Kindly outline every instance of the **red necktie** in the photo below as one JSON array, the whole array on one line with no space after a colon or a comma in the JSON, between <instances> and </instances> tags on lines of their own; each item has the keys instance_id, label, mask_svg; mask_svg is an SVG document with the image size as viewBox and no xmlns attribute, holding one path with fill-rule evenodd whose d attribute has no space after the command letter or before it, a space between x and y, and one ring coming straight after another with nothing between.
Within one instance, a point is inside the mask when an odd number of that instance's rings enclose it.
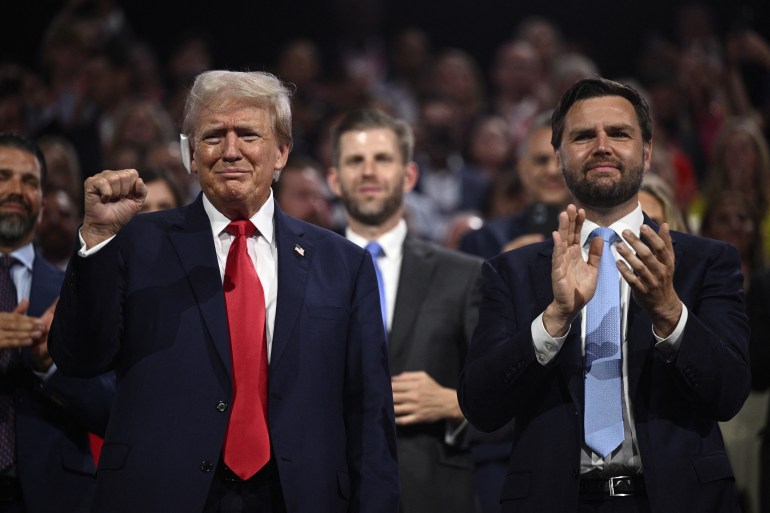
<instances>
[{"instance_id":1,"label":"red necktie","mask_svg":"<svg viewBox=\"0 0 770 513\"><path fill-rule=\"evenodd\" d=\"M224 446L224 462L236 475L245 480L251 477L268 462L270 455L270 445L267 422L267 395L268 369L265 327L266 311L263 288L247 250L247 239L256 233L256 227L248 220L232 221L225 230L234 237L228 254L223 285L226 303L232 356L234 399Z\"/></svg>"}]
</instances>

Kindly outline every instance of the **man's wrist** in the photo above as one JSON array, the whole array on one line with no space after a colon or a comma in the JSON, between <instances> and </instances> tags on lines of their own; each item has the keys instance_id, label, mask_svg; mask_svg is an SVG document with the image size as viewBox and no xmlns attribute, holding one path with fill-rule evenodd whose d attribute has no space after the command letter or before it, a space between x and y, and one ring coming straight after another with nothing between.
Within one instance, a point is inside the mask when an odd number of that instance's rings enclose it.
<instances>
[{"instance_id":1,"label":"man's wrist","mask_svg":"<svg viewBox=\"0 0 770 513\"><path fill-rule=\"evenodd\" d=\"M543 313L542 317L543 325L546 331L551 337L555 338L564 336L568 332L573 319L573 316L566 316L559 312L552 302L548 306Z\"/></svg>"},{"instance_id":2,"label":"man's wrist","mask_svg":"<svg viewBox=\"0 0 770 513\"><path fill-rule=\"evenodd\" d=\"M681 301L677 300L675 304L662 310L664 313L656 316L653 322L654 333L664 339L670 336L676 328L681 317L683 308Z\"/></svg>"}]
</instances>

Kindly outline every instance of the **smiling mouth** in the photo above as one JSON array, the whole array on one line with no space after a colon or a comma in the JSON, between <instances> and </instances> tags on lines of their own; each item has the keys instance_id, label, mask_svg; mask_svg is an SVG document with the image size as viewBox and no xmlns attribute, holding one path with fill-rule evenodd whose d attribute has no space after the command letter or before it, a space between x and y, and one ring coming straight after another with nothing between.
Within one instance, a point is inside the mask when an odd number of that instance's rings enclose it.
<instances>
[{"instance_id":1,"label":"smiling mouth","mask_svg":"<svg viewBox=\"0 0 770 513\"><path fill-rule=\"evenodd\" d=\"M28 207L22 203L16 202L9 202L0 202L0 209L22 213L28 213Z\"/></svg>"},{"instance_id":2,"label":"smiling mouth","mask_svg":"<svg viewBox=\"0 0 770 513\"><path fill-rule=\"evenodd\" d=\"M599 170L597 171L609 170L613 171L618 170L618 166L614 164L610 163L602 163L598 164L590 165L589 170Z\"/></svg>"},{"instance_id":3,"label":"smiling mouth","mask_svg":"<svg viewBox=\"0 0 770 513\"><path fill-rule=\"evenodd\" d=\"M221 176L225 178L232 178L250 174L248 170L239 168L229 168L227 169L223 169L216 172L216 175Z\"/></svg>"}]
</instances>

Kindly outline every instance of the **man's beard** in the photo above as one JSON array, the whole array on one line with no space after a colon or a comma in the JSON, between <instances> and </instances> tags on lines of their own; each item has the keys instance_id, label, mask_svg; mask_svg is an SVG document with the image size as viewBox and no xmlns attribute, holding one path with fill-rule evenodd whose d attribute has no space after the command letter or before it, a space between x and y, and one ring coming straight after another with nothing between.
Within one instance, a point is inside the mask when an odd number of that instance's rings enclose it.
<instances>
[{"instance_id":1,"label":"man's beard","mask_svg":"<svg viewBox=\"0 0 770 513\"><path fill-rule=\"evenodd\" d=\"M402 184L398 184L394 191L387 197L379 208L371 207L367 208L363 207L343 188L341 190L341 199L350 217L363 224L369 226L378 226L384 223L388 220L396 213L403 203L403 199Z\"/></svg>"},{"instance_id":2,"label":"man's beard","mask_svg":"<svg viewBox=\"0 0 770 513\"><path fill-rule=\"evenodd\" d=\"M587 179L587 170L593 166L594 162L590 161L584 165L580 172L574 172L562 167L562 172L567 186L577 201L583 206L599 208L611 208L622 204L634 197L640 189L644 174L644 166L642 162L638 166L626 167L621 160L602 158L599 162L611 162L620 172L620 180L609 184Z\"/></svg>"},{"instance_id":3,"label":"man's beard","mask_svg":"<svg viewBox=\"0 0 770 513\"><path fill-rule=\"evenodd\" d=\"M13 197L9 197L0 201L0 205L13 201L22 204L27 214L13 213L0 215L0 242L5 246L14 246L31 233L35 226L39 212L32 212L31 207L28 203L22 199Z\"/></svg>"}]
</instances>

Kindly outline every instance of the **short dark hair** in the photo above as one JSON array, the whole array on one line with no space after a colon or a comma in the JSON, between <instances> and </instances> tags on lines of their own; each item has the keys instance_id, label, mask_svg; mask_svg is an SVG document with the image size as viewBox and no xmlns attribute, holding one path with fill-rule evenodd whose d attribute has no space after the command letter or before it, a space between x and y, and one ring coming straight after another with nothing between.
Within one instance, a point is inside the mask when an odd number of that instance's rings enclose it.
<instances>
[{"instance_id":1,"label":"short dark hair","mask_svg":"<svg viewBox=\"0 0 770 513\"><path fill-rule=\"evenodd\" d=\"M594 77L576 81L563 95L553 113L551 124L552 128L552 144L555 150L560 149L565 123L566 115L574 104L579 101L592 98L610 96L619 96L624 98L632 104L636 113L644 142L650 142L653 134L653 123L647 102L639 92L627 85L600 77Z\"/></svg>"},{"instance_id":2,"label":"short dark hair","mask_svg":"<svg viewBox=\"0 0 770 513\"><path fill-rule=\"evenodd\" d=\"M39 146L32 140L21 134L14 132L0 132L0 147L8 147L15 148L28 153L34 155L38 161L40 169L41 181L41 193L45 187L47 175L47 167L44 156Z\"/></svg>"},{"instance_id":3,"label":"short dark hair","mask_svg":"<svg viewBox=\"0 0 770 513\"><path fill-rule=\"evenodd\" d=\"M334 128L332 135L332 166L339 166L340 152L340 140L343 134L348 132L375 129L388 129L394 132L404 165L408 163L413 159L414 145L414 137L413 132L409 124L402 120L394 118L378 110L357 110L346 114Z\"/></svg>"}]
</instances>

